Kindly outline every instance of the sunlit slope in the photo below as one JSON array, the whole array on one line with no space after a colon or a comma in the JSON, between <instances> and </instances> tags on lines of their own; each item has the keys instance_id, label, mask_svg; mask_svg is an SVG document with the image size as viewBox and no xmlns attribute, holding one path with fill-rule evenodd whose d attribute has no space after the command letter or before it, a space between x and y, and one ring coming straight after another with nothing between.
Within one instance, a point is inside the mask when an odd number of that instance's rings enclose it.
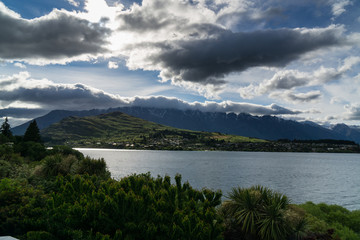
<instances>
[{"instance_id":1,"label":"sunlit slope","mask_svg":"<svg viewBox=\"0 0 360 240\"><path fill-rule=\"evenodd\" d=\"M207 141L211 140L215 141L238 142L262 142L263 140L239 136L233 135L227 135L216 133L203 132L179 129L158 124L128 115L121 112L114 112L96 116L82 117L68 117L57 123L53 124L41 132L43 137L46 142L54 144L62 144L68 142L94 141L119 142L143 143L144 144L157 140L168 141L190 141L194 143Z\"/></svg>"}]
</instances>

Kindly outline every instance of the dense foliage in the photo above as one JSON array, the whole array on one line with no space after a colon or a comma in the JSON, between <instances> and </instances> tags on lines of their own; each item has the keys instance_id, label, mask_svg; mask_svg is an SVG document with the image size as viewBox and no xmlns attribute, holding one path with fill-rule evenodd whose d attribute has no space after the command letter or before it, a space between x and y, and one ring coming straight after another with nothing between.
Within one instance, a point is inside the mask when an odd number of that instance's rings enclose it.
<instances>
[{"instance_id":1,"label":"dense foliage","mask_svg":"<svg viewBox=\"0 0 360 240\"><path fill-rule=\"evenodd\" d=\"M182 184L179 175L176 179L176 185L171 185L169 177L153 179L148 175L135 175L116 181L110 179L104 182L100 181L95 177L70 176L57 179L56 184L60 190L52 195L47 218L52 223L48 230L60 239L72 239L76 237L87 239L95 233L108 236L114 239L221 239L221 225L215 213L215 208L220 202L220 194L205 190L201 192L193 189L187 184Z\"/></svg>"},{"instance_id":2,"label":"dense foliage","mask_svg":"<svg viewBox=\"0 0 360 240\"><path fill-rule=\"evenodd\" d=\"M3 178L0 182L0 235L10 235L17 236L23 239L221 239L222 228L221 221L216 213L215 207L220 204L221 193L204 189L200 191L192 189L188 183L182 184L180 175L176 177L176 184L171 184L169 177L154 179L148 174L130 176L119 181L94 175L63 175L72 171L69 162L73 162L72 157L63 157L61 161L59 155L45 157L41 170L36 172L48 179L58 174L54 181L42 182L42 186L33 186L30 181L15 179ZM48 161L55 162L49 169Z\"/></svg>"},{"instance_id":3,"label":"dense foliage","mask_svg":"<svg viewBox=\"0 0 360 240\"><path fill-rule=\"evenodd\" d=\"M0 234L19 236L25 239L34 239L40 235L46 235L48 239L221 239L222 227L221 222L216 213L215 208L220 202L221 193L216 193L209 190L198 191L191 188L187 183L181 184L180 175L176 179L176 185L171 185L169 177L152 179L148 174L131 176L118 181L110 179L105 181L94 175L70 175L57 177L53 187L56 190L48 193L34 188L28 183L5 178L0 181L0 197L1 209Z\"/></svg>"}]
</instances>

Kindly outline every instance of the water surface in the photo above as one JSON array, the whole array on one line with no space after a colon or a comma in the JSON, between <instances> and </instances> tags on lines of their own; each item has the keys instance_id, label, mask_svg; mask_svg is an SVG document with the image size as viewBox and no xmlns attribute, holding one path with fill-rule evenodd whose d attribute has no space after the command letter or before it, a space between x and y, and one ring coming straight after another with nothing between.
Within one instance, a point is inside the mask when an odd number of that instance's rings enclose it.
<instances>
[{"instance_id":1,"label":"water surface","mask_svg":"<svg viewBox=\"0 0 360 240\"><path fill-rule=\"evenodd\" d=\"M235 152L177 151L118 150L108 149L78 149L83 153L92 157L105 159L113 178L118 179L136 173L145 173L150 172L154 177L167 175L174 177L176 173L180 173L184 181L188 181L194 187L199 189L206 187L215 190L221 189L224 195L236 186L247 187L259 184L281 192L291 198L292 202L299 203L310 201L317 203L322 202L341 205L351 210L360 209L360 154L308 153L283 153L261 152Z\"/></svg>"}]
</instances>

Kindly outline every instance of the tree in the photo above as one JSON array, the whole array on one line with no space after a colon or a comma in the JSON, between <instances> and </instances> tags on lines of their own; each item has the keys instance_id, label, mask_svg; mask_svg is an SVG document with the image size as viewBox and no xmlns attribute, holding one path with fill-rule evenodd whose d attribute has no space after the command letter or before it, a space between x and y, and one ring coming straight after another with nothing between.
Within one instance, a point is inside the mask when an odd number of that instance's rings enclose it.
<instances>
[{"instance_id":1,"label":"tree","mask_svg":"<svg viewBox=\"0 0 360 240\"><path fill-rule=\"evenodd\" d=\"M8 138L11 138L12 137L12 133L10 129L11 128L9 123L8 122L8 118L6 117L4 122L1 127L1 134Z\"/></svg>"},{"instance_id":2,"label":"tree","mask_svg":"<svg viewBox=\"0 0 360 240\"><path fill-rule=\"evenodd\" d=\"M25 134L24 135L24 141L30 141L37 142L41 142L40 130L39 129L37 125L37 124L36 120L33 120L30 124L26 130Z\"/></svg>"}]
</instances>

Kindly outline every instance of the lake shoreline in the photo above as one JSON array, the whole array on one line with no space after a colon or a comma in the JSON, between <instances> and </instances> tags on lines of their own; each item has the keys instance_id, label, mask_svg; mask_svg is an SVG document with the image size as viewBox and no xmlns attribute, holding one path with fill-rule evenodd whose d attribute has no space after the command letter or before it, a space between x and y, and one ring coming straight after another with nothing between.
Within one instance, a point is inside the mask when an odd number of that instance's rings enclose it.
<instances>
[{"instance_id":1,"label":"lake shoreline","mask_svg":"<svg viewBox=\"0 0 360 240\"><path fill-rule=\"evenodd\" d=\"M80 148L93 148L108 149L131 150L145 150L168 151L219 151L242 152L280 152L323 153L360 153L360 146L356 144L346 144L324 143L315 143L311 142L309 143L287 142L274 141L272 142L267 142L255 143L251 142L241 143L225 143L213 146L198 146L195 144L190 147L172 146L147 146L136 144L131 144L128 146L121 146L110 144L102 144L102 143L90 145L75 145L69 144L69 146L75 149Z\"/></svg>"}]
</instances>

